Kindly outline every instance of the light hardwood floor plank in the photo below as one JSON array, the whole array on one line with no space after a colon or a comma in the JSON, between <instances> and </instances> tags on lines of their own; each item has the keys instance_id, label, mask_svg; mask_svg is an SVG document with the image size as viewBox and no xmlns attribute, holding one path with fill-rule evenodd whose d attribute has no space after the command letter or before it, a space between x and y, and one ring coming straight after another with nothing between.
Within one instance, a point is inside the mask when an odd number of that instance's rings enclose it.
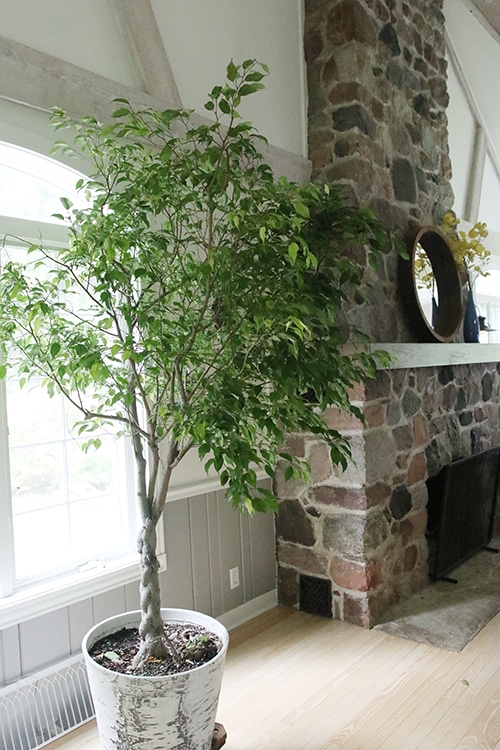
<instances>
[{"instance_id":1,"label":"light hardwood floor plank","mask_svg":"<svg viewBox=\"0 0 500 750\"><path fill-rule=\"evenodd\" d=\"M232 631L217 720L223 723L228 735L226 750L440 750L500 750L500 613L459 654L339 622L315 617L291 609L277 608ZM49 750L101 750L94 722L50 744Z\"/></svg>"}]
</instances>

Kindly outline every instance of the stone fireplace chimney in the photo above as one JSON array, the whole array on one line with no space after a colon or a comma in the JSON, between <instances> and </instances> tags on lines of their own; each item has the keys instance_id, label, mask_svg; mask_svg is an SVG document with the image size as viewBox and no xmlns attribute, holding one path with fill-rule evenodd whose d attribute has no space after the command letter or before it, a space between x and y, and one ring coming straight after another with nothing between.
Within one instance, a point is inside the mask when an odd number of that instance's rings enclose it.
<instances>
[{"instance_id":1,"label":"stone fireplace chimney","mask_svg":"<svg viewBox=\"0 0 500 750\"><path fill-rule=\"evenodd\" d=\"M364 412L365 424L332 409L326 416L330 425L350 437L353 459L347 472L331 466L326 447L303 434L291 437L290 450L308 459L312 470L312 483L308 488L286 480L278 471L276 487L280 502L277 530L280 602L369 627L379 621L389 605L423 587L428 579L426 529L427 479L446 463L500 442L499 411L500 371L496 364L420 367L417 363L379 371L376 379L352 391L352 400ZM436 224L453 203L446 109L448 102L442 0L305 0L305 49L308 77L309 109L309 153L316 181L341 183L348 199L371 208L385 224L403 234L420 226ZM388 253L379 267L377 281L365 298L354 299L348 316L376 343L414 342L399 296L396 253Z\"/></svg>"}]
</instances>

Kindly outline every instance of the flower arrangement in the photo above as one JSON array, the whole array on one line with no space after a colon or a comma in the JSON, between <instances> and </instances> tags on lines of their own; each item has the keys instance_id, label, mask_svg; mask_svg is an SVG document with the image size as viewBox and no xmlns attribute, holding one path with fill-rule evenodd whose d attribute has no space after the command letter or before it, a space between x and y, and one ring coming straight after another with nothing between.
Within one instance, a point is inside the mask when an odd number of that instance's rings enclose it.
<instances>
[{"instance_id":1,"label":"flower arrangement","mask_svg":"<svg viewBox=\"0 0 500 750\"><path fill-rule=\"evenodd\" d=\"M459 228L460 220L452 212L448 212L442 217L441 230L449 245L456 264L459 270L466 272L471 287L478 275L485 277L490 274L486 269L491 256L482 241L489 235L485 222L476 222L467 233Z\"/></svg>"},{"instance_id":2,"label":"flower arrangement","mask_svg":"<svg viewBox=\"0 0 500 750\"><path fill-rule=\"evenodd\" d=\"M440 229L446 239L458 269L466 273L471 288L478 275L485 277L489 275L489 271L486 270L491 254L482 242L488 235L487 225L483 222L477 222L466 232L458 229L461 220L450 211L442 217ZM418 246L415 258L415 271L418 288L424 288L434 291L434 276L432 266L423 248Z\"/></svg>"}]
</instances>

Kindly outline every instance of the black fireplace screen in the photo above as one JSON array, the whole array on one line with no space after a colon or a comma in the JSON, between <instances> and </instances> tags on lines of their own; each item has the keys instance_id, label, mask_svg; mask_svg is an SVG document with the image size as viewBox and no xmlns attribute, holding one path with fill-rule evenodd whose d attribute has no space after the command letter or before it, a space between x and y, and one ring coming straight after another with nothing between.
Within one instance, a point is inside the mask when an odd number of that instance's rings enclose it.
<instances>
[{"instance_id":1,"label":"black fireplace screen","mask_svg":"<svg viewBox=\"0 0 500 750\"><path fill-rule=\"evenodd\" d=\"M427 481L429 495L427 532L429 547L429 566L430 576L435 579L442 577L463 561L490 542L499 486L499 469L500 447L496 447L453 462L443 468L438 474Z\"/></svg>"}]
</instances>

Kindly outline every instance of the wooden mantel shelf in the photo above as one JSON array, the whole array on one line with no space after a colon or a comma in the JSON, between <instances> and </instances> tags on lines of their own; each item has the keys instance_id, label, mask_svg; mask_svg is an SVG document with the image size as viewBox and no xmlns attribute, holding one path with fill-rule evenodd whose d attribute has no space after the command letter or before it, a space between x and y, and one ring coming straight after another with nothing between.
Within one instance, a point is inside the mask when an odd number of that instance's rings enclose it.
<instances>
[{"instance_id":1,"label":"wooden mantel shelf","mask_svg":"<svg viewBox=\"0 0 500 750\"><path fill-rule=\"evenodd\" d=\"M393 359L389 369L394 369L480 363L500 362L500 344L479 344L404 343L388 344L371 344L370 351L382 350L388 352Z\"/></svg>"}]
</instances>

